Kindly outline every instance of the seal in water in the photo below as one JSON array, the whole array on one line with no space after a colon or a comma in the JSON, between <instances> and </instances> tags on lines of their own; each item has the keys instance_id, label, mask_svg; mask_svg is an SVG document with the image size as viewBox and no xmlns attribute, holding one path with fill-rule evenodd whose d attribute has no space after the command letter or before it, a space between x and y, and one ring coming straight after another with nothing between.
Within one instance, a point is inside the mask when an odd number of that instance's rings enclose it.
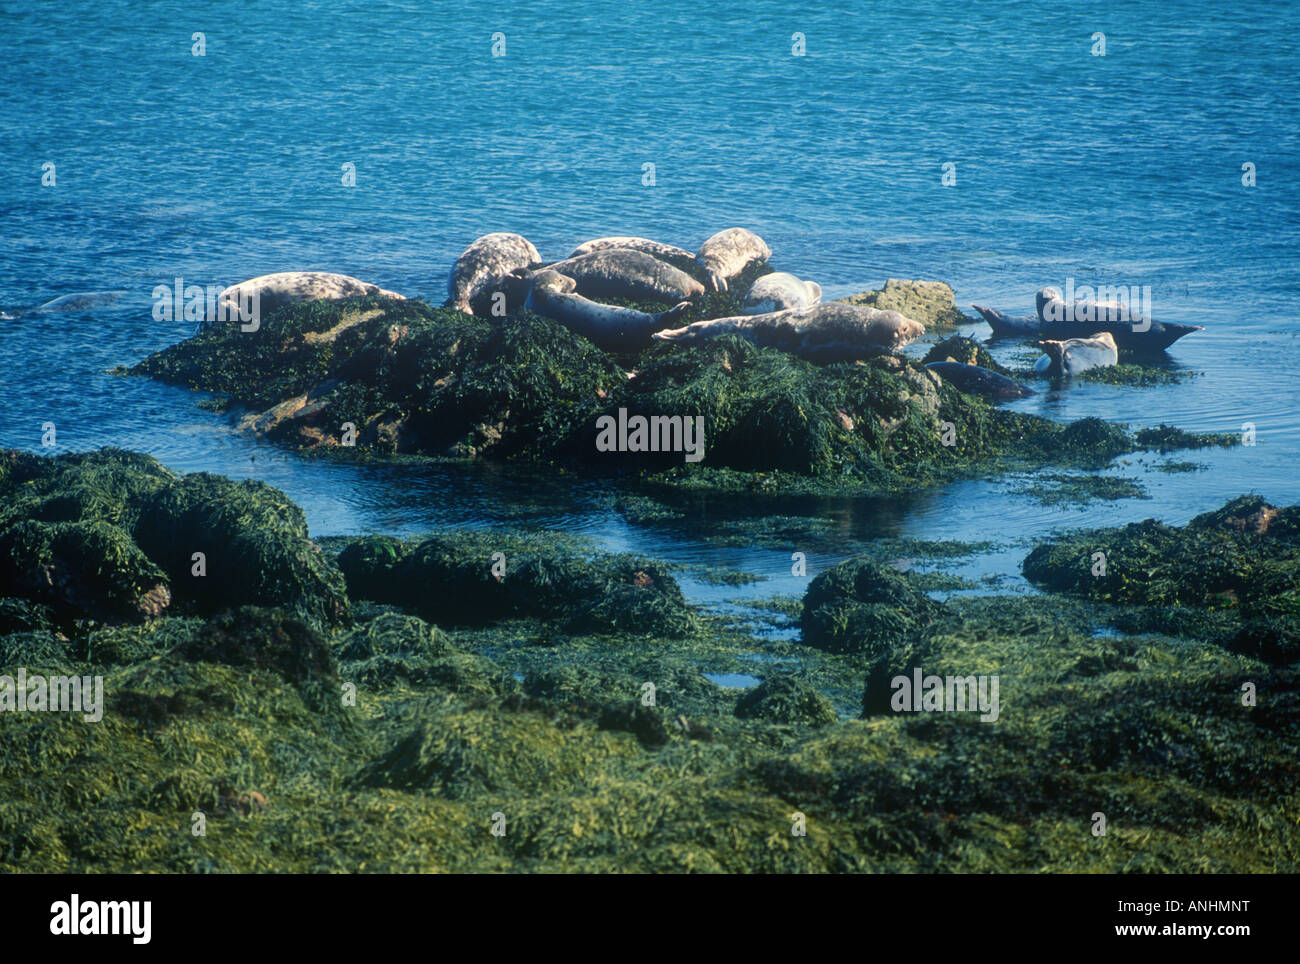
<instances>
[{"instance_id":1,"label":"seal in water","mask_svg":"<svg viewBox=\"0 0 1300 964\"><path fill-rule=\"evenodd\" d=\"M1083 300L1066 305L1058 288L1049 286L1042 289L1036 295L1037 316L1041 323L1040 333L1050 338L1064 340L1089 337L1105 331L1111 334L1117 347L1127 351L1152 353L1164 351L1178 339L1194 331L1203 330L1205 326L1164 323L1130 312L1123 303L1115 300L1101 302Z\"/></svg>"},{"instance_id":2,"label":"seal in water","mask_svg":"<svg viewBox=\"0 0 1300 964\"><path fill-rule=\"evenodd\" d=\"M346 275L313 271L275 273L257 277L226 288L221 292L218 301L237 307L247 304L256 295L259 312L265 314L285 305L302 301L327 300L372 295L404 300L404 296Z\"/></svg>"},{"instance_id":3,"label":"seal in water","mask_svg":"<svg viewBox=\"0 0 1300 964\"><path fill-rule=\"evenodd\" d=\"M674 304L704 293L703 285L683 272L643 252L628 249L611 248L596 251L549 265L545 269L553 270L574 280L579 294L588 298L619 298L634 301L656 301Z\"/></svg>"},{"instance_id":4,"label":"seal in water","mask_svg":"<svg viewBox=\"0 0 1300 964\"><path fill-rule=\"evenodd\" d=\"M1093 368L1113 366L1119 361L1115 340L1109 331L1103 331L1090 338L1073 338L1061 341L1053 340L1042 340L1037 344L1046 354L1034 364L1035 373L1049 377L1075 376Z\"/></svg>"},{"instance_id":5,"label":"seal in water","mask_svg":"<svg viewBox=\"0 0 1300 964\"><path fill-rule=\"evenodd\" d=\"M35 307L15 309L14 314L0 312L0 318L12 320L30 315L63 312L83 311L115 302L125 295L126 291L93 291L73 293L60 296Z\"/></svg>"},{"instance_id":6,"label":"seal in water","mask_svg":"<svg viewBox=\"0 0 1300 964\"><path fill-rule=\"evenodd\" d=\"M818 305L804 312L789 310L760 315L742 315L697 322L683 328L656 332L652 338L677 343L688 343L729 334L744 338L761 347L776 348L815 362L828 362L875 357L907 344L925 332L923 325L896 312L834 302Z\"/></svg>"},{"instance_id":7,"label":"seal in water","mask_svg":"<svg viewBox=\"0 0 1300 964\"><path fill-rule=\"evenodd\" d=\"M457 259L450 272L447 305L467 314L474 314L473 303L485 295L489 295L513 278L518 278L520 269L532 269L541 265L541 259L535 247L525 238L517 234L501 232L485 235L473 241Z\"/></svg>"},{"instance_id":8,"label":"seal in water","mask_svg":"<svg viewBox=\"0 0 1300 964\"><path fill-rule=\"evenodd\" d=\"M759 236L743 228L729 228L714 234L701 245L696 255L696 261L706 273L713 291L728 291L728 279L740 274L751 262L768 260L772 251Z\"/></svg>"},{"instance_id":9,"label":"seal in water","mask_svg":"<svg viewBox=\"0 0 1300 964\"><path fill-rule=\"evenodd\" d=\"M613 351L639 348L649 344L653 333L673 324L691 307L690 302L682 302L665 312L653 314L629 308L604 305L590 300L577 293L575 280L552 269L544 269L534 274L527 302L529 309L559 322L572 331L588 339L603 349Z\"/></svg>"},{"instance_id":10,"label":"seal in water","mask_svg":"<svg viewBox=\"0 0 1300 964\"><path fill-rule=\"evenodd\" d=\"M623 249L640 251L683 271L690 271L696 263L694 254L676 246L644 238L618 236L601 238L588 241L578 246L568 257L572 259L595 251L613 249Z\"/></svg>"},{"instance_id":11,"label":"seal in water","mask_svg":"<svg viewBox=\"0 0 1300 964\"><path fill-rule=\"evenodd\" d=\"M1041 334L1042 322L1036 315L1028 316L1013 316L990 307L972 304L971 307L975 309L991 327L996 336L1037 336Z\"/></svg>"},{"instance_id":12,"label":"seal in water","mask_svg":"<svg viewBox=\"0 0 1300 964\"><path fill-rule=\"evenodd\" d=\"M781 272L774 272L757 278L744 298L742 310L744 314L762 314L785 310L804 311L820 303L822 293L819 284L802 280L792 274Z\"/></svg>"},{"instance_id":13,"label":"seal in water","mask_svg":"<svg viewBox=\"0 0 1300 964\"><path fill-rule=\"evenodd\" d=\"M945 361L929 363L925 367L935 372L960 391L993 400L1010 400L1032 396L1036 393L1031 389L995 371L976 365Z\"/></svg>"}]
</instances>

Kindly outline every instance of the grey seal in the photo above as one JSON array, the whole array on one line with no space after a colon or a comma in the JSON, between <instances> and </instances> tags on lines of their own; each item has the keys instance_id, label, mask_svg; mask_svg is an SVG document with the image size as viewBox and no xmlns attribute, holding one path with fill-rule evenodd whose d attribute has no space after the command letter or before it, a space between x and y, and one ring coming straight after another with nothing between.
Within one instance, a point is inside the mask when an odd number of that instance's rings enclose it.
<instances>
[{"instance_id":1,"label":"grey seal","mask_svg":"<svg viewBox=\"0 0 1300 964\"><path fill-rule=\"evenodd\" d=\"M1119 361L1115 340L1109 331L1103 331L1090 338L1073 338L1065 340L1043 340L1037 344L1046 354L1035 363L1034 370L1038 374L1050 377L1066 377L1075 376L1093 368L1113 366Z\"/></svg>"},{"instance_id":2,"label":"grey seal","mask_svg":"<svg viewBox=\"0 0 1300 964\"><path fill-rule=\"evenodd\" d=\"M935 372L960 391L993 400L1009 400L1027 397L1036 394L1033 390L995 371L977 365L945 361L928 363L925 367Z\"/></svg>"},{"instance_id":3,"label":"grey seal","mask_svg":"<svg viewBox=\"0 0 1300 964\"><path fill-rule=\"evenodd\" d=\"M742 313L747 314L762 314L785 310L806 310L820 303L822 294L820 286L814 282L802 280L792 274L781 272L774 272L757 278L743 300Z\"/></svg>"},{"instance_id":4,"label":"grey seal","mask_svg":"<svg viewBox=\"0 0 1300 964\"><path fill-rule=\"evenodd\" d=\"M1178 339L1195 331L1204 330L1204 326L1163 323L1136 313L1129 314L1121 301L1077 300L1071 304L1065 303L1059 289L1049 286L1039 290L1036 296L1036 312L1041 325L1040 334L1052 339L1064 340L1089 337L1104 331L1111 334L1117 347L1127 351L1153 353L1164 351Z\"/></svg>"},{"instance_id":5,"label":"grey seal","mask_svg":"<svg viewBox=\"0 0 1300 964\"><path fill-rule=\"evenodd\" d=\"M447 305L468 314L474 314L474 302L494 292L518 276L520 272L540 266L541 260L536 248L525 238L517 234L499 232L482 236L470 244L454 263L449 276Z\"/></svg>"},{"instance_id":6,"label":"grey seal","mask_svg":"<svg viewBox=\"0 0 1300 964\"><path fill-rule=\"evenodd\" d=\"M713 291L728 291L728 279L739 275L751 262L768 260L771 256L771 249L759 236L743 228L729 228L714 234L701 245L696 254L696 261L705 272Z\"/></svg>"},{"instance_id":7,"label":"grey seal","mask_svg":"<svg viewBox=\"0 0 1300 964\"><path fill-rule=\"evenodd\" d=\"M578 246L568 257L574 258L600 250L623 249L640 251L683 271L690 271L695 266L695 254L678 247L649 239L631 236L614 236L590 240Z\"/></svg>"},{"instance_id":8,"label":"grey seal","mask_svg":"<svg viewBox=\"0 0 1300 964\"><path fill-rule=\"evenodd\" d=\"M657 301L673 304L703 294L704 286L685 273L643 252L629 249L611 248L595 251L545 266L574 280L577 292L588 299L618 298L633 301Z\"/></svg>"},{"instance_id":9,"label":"grey seal","mask_svg":"<svg viewBox=\"0 0 1300 964\"><path fill-rule=\"evenodd\" d=\"M690 302L682 302L667 311L653 314L629 308L599 304L577 293L577 285L574 280L552 269L543 269L533 275L527 305L530 310L558 321L570 330L588 339L603 349L613 351L639 348L649 344L653 333L673 324L691 307Z\"/></svg>"},{"instance_id":10,"label":"grey seal","mask_svg":"<svg viewBox=\"0 0 1300 964\"><path fill-rule=\"evenodd\" d=\"M0 319L10 320L31 315L80 311L84 311L118 301L127 292L123 291L91 291L73 293L60 296L37 306L28 308L17 308L13 314L0 311Z\"/></svg>"},{"instance_id":11,"label":"grey seal","mask_svg":"<svg viewBox=\"0 0 1300 964\"><path fill-rule=\"evenodd\" d=\"M404 300L404 296L346 275L314 271L277 272L258 277L224 288L217 301L236 307L252 303L257 305L260 312L266 314L288 304L306 301L329 300L368 295L375 295Z\"/></svg>"},{"instance_id":12,"label":"grey seal","mask_svg":"<svg viewBox=\"0 0 1300 964\"><path fill-rule=\"evenodd\" d=\"M775 348L815 362L829 362L874 357L906 344L925 333L923 325L896 312L834 302L821 304L803 312L789 310L759 315L742 315L697 322L683 328L655 332L653 339L684 344L726 335L737 335L761 347Z\"/></svg>"}]
</instances>

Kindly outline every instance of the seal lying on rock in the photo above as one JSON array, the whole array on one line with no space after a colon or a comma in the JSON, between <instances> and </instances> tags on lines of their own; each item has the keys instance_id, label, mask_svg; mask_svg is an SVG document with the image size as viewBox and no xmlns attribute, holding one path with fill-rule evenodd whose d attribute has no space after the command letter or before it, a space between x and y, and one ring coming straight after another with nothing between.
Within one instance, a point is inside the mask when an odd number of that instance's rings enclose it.
<instances>
[{"instance_id":1,"label":"seal lying on rock","mask_svg":"<svg viewBox=\"0 0 1300 964\"><path fill-rule=\"evenodd\" d=\"M1042 323L1036 315L1026 316L1013 316L990 307L972 304L971 307L978 312L991 327L995 335L1008 336L1036 336L1041 334Z\"/></svg>"},{"instance_id":2,"label":"seal lying on rock","mask_svg":"<svg viewBox=\"0 0 1300 964\"><path fill-rule=\"evenodd\" d=\"M928 363L925 367L935 372L960 391L993 400L1010 400L1035 395L1034 391L999 373L977 365L945 361Z\"/></svg>"},{"instance_id":3,"label":"seal lying on rock","mask_svg":"<svg viewBox=\"0 0 1300 964\"><path fill-rule=\"evenodd\" d=\"M507 233L493 233L478 238L467 247L454 264L449 277L449 294L447 305L468 314L474 314L472 303L481 296L489 294L513 277L518 277L516 272L537 267L542 263L536 248L528 240L517 234Z\"/></svg>"},{"instance_id":4,"label":"seal lying on rock","mask_svg":"<svg viewBox=\"0 0 1300 964\"><path fill-rule=\"evenodd\" d=\"M802 280L792 274L781 272L773 272L757 279L744 298L742 310L744 314L762 314L785 310L806 310L820 303L822 292L820 286L814 282Z\"/></svg>"},{"instance_id":5,"label":"seal lying on rock","mask_svg":"<svg viewBox=\"0 0 1300 964\"><path fill-rule=\"evenodd\" d=\"M706 273L713 291L728 291L728 279L740 274L751 262L769 260L771 251L767 244L757 235L743 228L730 228L714 234L701 245L696 254L696 261Z\"/></svg>"},{"instance_id":6,"label":"seal lying on rock","mask_svg":"<svg viewBox=\"0 0 1300 964\"><path fill-rule=\"evenodd\" d=\"M675 246L645 238L624 236L616 236L590 240L578 246L568 257L571 259L600 250L623 249L639 251L684 271L688 271L695 265L695 256L690 252Z\"/></svg>"},{"instance_id":7,"label":"seal lying on rock","mask_svg":"<svg viewBox=\"0 0 1300 964\"><path fill-rule=\"evenodd\" d=\"M1049 377L1075 376L1093 368L1113 366L1119 361L1116 343L1110 332L1103 331L1091 338L1073 338L1061 341L1051 340L1040 341L1038 345L1046 354L1034 364L1035 373Z\"/></svg>"},{"instance_id":8,"label":"seal lying on rock","mask_svg":"<svg viewBox=\"0 0 1300 964\"><path fill-rule=\"evenodd\" d=\"M546 266L546 270L552 270L575 280L577 292L588 299L617 298L635 301L656 301L674 304L704 293L704 286L683 272L643 252L629 249L611 248L595 251Z\"/></svg>"},{"instance_id":9,"label":"seal lying on rock","mask_svg":"<svg viewBox=\"0 0 1300 964\"><path fill-rule=\"evenodd\" d=\"M743 315L697 322L682 328L657 332L652 336L657 340L685 343L726 335L735 335L746 339L761 347L775 348L815 362L828 362L875 357L907 344L924 333L924 326L895 312L838 303L825 303L803 312L789 310L760 315Z\"/></svg>"},{"instance_id":10,"label":"seal lying on rock","mask_svg":"<svg viewBox=\"0 0 1300 964\"><path fill-rule=\"evenodd\" d=\"M245 305L256 304L260 313L264 315L285 305L304 301L329 300L372 295L404 300L404 296L346 275L312 271L274 273L254 278L226 288L221 292L218 301L235 308Z\"/></svg>"},{"instance_id":11,"label":"seal lying on rock","mask_svg":"<svg viewBox=\"0 0 1300 964\"><path fill-rule=\"evenodd\" d=\"M1163 352L1178 339L1194 331L1203 330L1204 326L1163 323L1131 311L1120 301L1077 300L1071 304L1064 303L1060 290L1051 286L1041 289L1036 296L1037 317L1041 323L1040 334L1056 339L1086 338L1101 332L1110 332L1118 348L1136 352Z\"/></svg>"},{"instance_id":12,"label":"seal lying on rock","mask_svg":"<svg viewBox=\"0 0 1300 964\"><path fill-rule=\"evenodd\" d=\"M682 302L665 312L652 314L628 308L599 304L578 294L576 281L551 269L543 269L533 275L527 306L530 310L555 320L606 350L621 350L643 347L648 344L653 333L673 324L691 307L690 302Z\"/></svg>"}]
</instances>

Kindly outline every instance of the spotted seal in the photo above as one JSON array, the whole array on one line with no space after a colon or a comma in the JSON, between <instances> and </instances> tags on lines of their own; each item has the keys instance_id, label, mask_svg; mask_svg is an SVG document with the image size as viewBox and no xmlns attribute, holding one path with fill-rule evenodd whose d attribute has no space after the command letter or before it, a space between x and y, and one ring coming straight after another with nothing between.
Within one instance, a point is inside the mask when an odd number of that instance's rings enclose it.
<instances>
[{"instance_id":1,"label":"spotted seal","mask_svg":"<svg viewBox=\"0 0 1300 964\"><path fill-rule=\"evenodd\" d=\"M759 236L743 228L729 228L714 234L701 245L696 254L696 261L705 272L713 291L728 291L728 279L739 275L751 262L768 260L771 256L771 249Z\"/></svg>"},{"instance_id":2,"label":"spotted seal","mask_svg":"<svg viewBox=\"0 0 1300 964\"><path fill-rule=\"evenodd\" d=\"M674 324L691 306L689 302L682 302L667 311L653 314L629 308L599 304L578 294L575 280L552 269L544 269L532 275L532 284L527 299L527 307L534 312L553 319L606 350L615 351L639 348L649 344L653 333Z\"/></svg>"},{"instance_id":3,"label":"spotted seal","mask_svg":"<svg viewBox=\"0 0 1300 964\"><path fill-rule=\"evenodd\" d=\"M600 250L617 249L624 249L640 251L683 271L690 271L695 266L695 255L679 247L645 238L629 236L616 236L595 239L585 242L577 247L568 257L574 258Z\"/></svg>"},{"instance_id":4,"label":"spotted seal","mask_svg":"<svg viewBox=\"0 0 1300 964\"><path fill-rule=\"evenodd\" d=\"M517 234L499 232L482 236L470 244L454 263L449 276L447 305L467 314L473 314L476 301L481 312L489 310L482 300L520 276L521 272L538 267L542 262L537 250L527 239Z\"/></svg>"},{"instance_id":5,"label":"spotted seal","mask_svg":"<svg viewBox=\"0 0 1300 964\"><path fill-rule=\"evenodd\" d=\"M578 294L591 299L618 298L633 301L655 301L674 304L704 293L704 286L685 273L643 252L629 249L611 248L595 251L546 266L547 270L553 270L574 280Z\"/></svg>"},{"instance_id":6,"label":"spotted seal","mask_svg":"<svg viewBox=\"0 0 1300 964\"><path fill-rule=\"evenodd\" d=\"M790 310L758 315L742 315L697 322L682 328L655 332L653 339L684 344L729 334L744 338L761 347L776 348L814 362L828 362L875 357L907 344L924 333L924 325L895 312L835 302L820 304L804 312Z\"/></svg>"},{"instance_id":7,"label":"spotted seal","mask_svg":"<svg viewBox=\"0 0 1300 964\"><path fill-rule=\"evenodd\" d=\"M262 315L288 304L306 301L339 299L358 296L375 295L404 300L404 296L342 274L313 271L293 271L264 275L228 287L221 292L217 302L237 307L242 305L255 304Z\"/></svg>"},{"instance_id":8,"label":"spotted seal","mask_svg":"<svg viewBox=\"0 0 1300 964\"><path fill-rule=\"evenodd\" d=\"M802 280L792 274L781 272L774 272L757 278L743 299L742 313L747 314L762 314L785 310L804 311L820 303L822 292L820 286L814 282Z\"/></svg>"}]
</instances>

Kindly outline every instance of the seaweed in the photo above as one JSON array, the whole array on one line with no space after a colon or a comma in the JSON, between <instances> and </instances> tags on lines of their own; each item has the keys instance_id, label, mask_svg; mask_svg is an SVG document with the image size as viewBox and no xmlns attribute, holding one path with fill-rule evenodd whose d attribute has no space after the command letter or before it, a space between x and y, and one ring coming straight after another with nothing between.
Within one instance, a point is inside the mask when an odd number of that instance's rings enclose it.
<instances>
[{"instance_id":1,"label":"seaweed","mask_svg":"<svg viewBox=\"0 0 1300 964\"><path fill-rule=\"evenodd\" d=\"M587 558L556 545L550 540L506 531L443 533L400 548L385 540L370 539L347 546L339 555L351 590L357 595L410 608L432 620L452 625L481 625L509 618L536 616L559 620L568 632L599 630L684 635L695 631L695 621L674 578L662 564L630 555L597 554Z\"/></svg>"},{"instance_id":2,"label":"seaweed","mask_svg":"<svg viewBox=\"0 0 1300 964\"><path fill-rule=\"evenodd\" d=\"M892 646L923 635L942 609L898 571L865 558L848 560L820 574L812 581L804 598L801 624L804 644L833 652L861 653L875 655Z\"/></svg>"},{"instance_id":3,"label":"seaweed","mask_svg":"<svg viewBox=\"0 0 1300 964\"><path fill-rule=\"evenodd\" d=\"M791 675L780 675L767 679L741 697L737 704L735 714L742 719L759 719L773 723L817 727L834 723L837 717L832 704L807 682Z\"/></svg>"},{"instance_id":4,"label":"seaweed","mask_svg":"<svg viewBox=\"0 0 1300 964\"><path fill-rule=\"evenodd\" d=\"M1021 565L1027 578L1052 590L1097 600L1142 605L1175 605L1249 610L1272 617L1300 612L1300 588L1295 579L1300 567L1300 508L1277 509L1256 496L1243 496L1196 518L1180 530L1153 519L1119 528L1070 535L1035 547Z\"/></svg>"}]
</instances>

